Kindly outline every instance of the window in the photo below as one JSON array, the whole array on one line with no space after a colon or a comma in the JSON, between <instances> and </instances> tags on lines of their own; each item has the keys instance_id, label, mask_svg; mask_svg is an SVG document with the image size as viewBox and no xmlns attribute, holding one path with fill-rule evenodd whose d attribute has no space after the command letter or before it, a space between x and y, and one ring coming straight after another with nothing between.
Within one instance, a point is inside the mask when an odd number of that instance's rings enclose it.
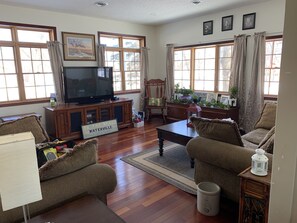
<instances>
[{"instance_id":1,"label":"window","mask_svg":"<svg viewBox=\"0 0 297 223\"><path fill-rule=\"evenodd\" d=\"M277 38L279 39L270 39L266 40L266 47L265 68L264 89L264 94L270 96L274 96L278 95L279 84L280 72L281 61L282 45L282 39Z\"/></svg>"},{"instance_id":2,"label":"window","mask_svg":"<svg viewBox=\"0 0 297 223\"><path fill-rule=\"evenodd\" d=\"M217 92L229 92L229 84L231 65L233 49L233 44L228 43L226 44L219 44L204 46L199 46L183 49L175 49L174 56L174 85L179 84L179 87L183 88L190 88L196 91Z\"/></svg>"},{"instance_id":3,"label":"window","mask_svg":"<svg viewBox=\"0 0 297 223\"><path fill-rule=\"evenodd\" d=\"M113 67L113 71L114 91L116 92L131 91L140 90L140 72L141 66L140 48L144 46L145 37L141 36L134 36L122 35L106 33L99 33L99 42L106 45L106 51L105 60L106 66L110 66Z\"/></svg>"},{"instance_id":4,"label":"window","mask_svg":"<svg viewBox=\"0 0 297 223\"><path fill-rule=\"evenodd\" d=\"M50 94L55 92L54 87L53 75L51 69L49 55L46 42L54 39L55 28L51 27L41 27L16 24L0 23L0 104L7 104L32 101L39 101L42 99L48 98Z\"/></svg>"}]
</instances>

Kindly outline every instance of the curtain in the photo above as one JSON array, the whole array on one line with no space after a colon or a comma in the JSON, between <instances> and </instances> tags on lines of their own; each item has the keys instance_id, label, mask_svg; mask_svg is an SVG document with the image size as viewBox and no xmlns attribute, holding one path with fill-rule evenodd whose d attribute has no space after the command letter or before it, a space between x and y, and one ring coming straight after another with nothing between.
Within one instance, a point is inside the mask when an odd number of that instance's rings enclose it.
<instances>
[{"instance_id":1,"label":"curtain","mask_svg":"<svg viewBox=\"0 0 297 223\"><path fill-rule=\"evenodd\" d=\"M106 45L100 44L98 44L97 47L97 54L98 62L98 66L101 67L105 66L105 59Z\"/></svg>"},{"instance_id":2,"label":"curtain","mask_svg":"<svg viewBox=\"0 0 297 223\"><path fill-rule=\"evenodd\" d=\"M264 104L264 87L265 65L265 40L266 32L262 32L260 33L255 33L254 38L254 44L253 55L251 75L251 84L248 89L249 89L248 97L246 101L245 120L245 130L248 132L252 130L256 121L260 116L261 111Z\"/></svg>"},{"instance_id":3,"label":"curtain","mask_svg":"<svg viewBox=\"0 0 297 223\"><path fill-rule=\"evenodd\" d=\"M149 67L148 50L149 49L145 47L141 47L141 65L140 86L141 91L140 96L140 109L145 110L144 105L145 90L144 83L144 79L148 79Z\"/></svg>"},{"instance_id":4,"label":"curtain","mask_svg":"<svg viewBox=\"0 0 297 223\"><path fill-rule=\"evenodd\" d=\"M51 66L53 74L54 81L56 93L57 104L65 102L64 101L64 96L63 67L63 59L61 49L62 44L60 42L56 41L49 41L51 42L47 42Z\"/></svg>"},{"instance_id":5,"label":"curtain","mask_svg":"<svg viewBox=\"0 0 297 223\"><path fill-rule=\"evenodd\" d=\"M247 36L245 35L238 35L240 36L235 36L234 41L234 48L233 50L232 61L230 79L230 87L237 87L238 91L237 96L237 104L239 107L239 126L243 128L245 109L245 100L246 96L245 87L245 68L246 64L247 42Z\"/></svg>"},{"instance_id":6,"label":"curtain","mask_svg":"<svg viewBox=\"0 0 297 223\"><path fill-rule=\"evenodd\" d=\"M174 92L174 45L172 44L168 44L166 45L167 49L166 64L166 98L168 102L171 98Z\"/></svg>"}]
</instances>

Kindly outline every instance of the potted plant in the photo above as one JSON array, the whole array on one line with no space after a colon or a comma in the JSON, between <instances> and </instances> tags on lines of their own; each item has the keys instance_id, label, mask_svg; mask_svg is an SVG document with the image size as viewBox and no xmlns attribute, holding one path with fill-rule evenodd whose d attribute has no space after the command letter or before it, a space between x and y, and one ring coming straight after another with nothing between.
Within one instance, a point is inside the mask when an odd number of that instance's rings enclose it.
<instances>
[{"instance_id":1,"label":"potted plant","mask_svg":"<svg viewBox=\"0 0 297 223\"><path fill-rule=\"evenodd\" d=\"M236 107L237 101L236 97L237 99L238 89L236 86L233 86L229 89L230 95L229 105L232 107Z\"/></svg>"}]
</instances>

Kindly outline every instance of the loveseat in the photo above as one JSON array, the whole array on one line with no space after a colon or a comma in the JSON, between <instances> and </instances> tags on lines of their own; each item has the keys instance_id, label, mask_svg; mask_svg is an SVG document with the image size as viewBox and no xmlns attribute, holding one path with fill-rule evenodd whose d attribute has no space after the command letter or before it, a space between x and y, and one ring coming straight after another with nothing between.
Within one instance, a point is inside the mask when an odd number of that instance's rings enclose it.
<instances>
[{"instance_id":1,"label":"loveseat","mask_svg":"<svg viewBox=\"0 0 297 223\"><path fill-rule=\"evenodd\" d=\"M43 200L29 204L30 213L32 217L68 201L81 196L84 194L91 194L96 195L99 199L105 203L107 203L107 194L113 192L117 183L115 172L109 165L97 163L97 140L90 140L75 146L72 151L54 160L49 161L39 168L40 181ZM31 131L37 143L47 142L49 138L39 121L35 116L30 116L14 121L0 124L0 135L12 134L22 132ZM17 222L23 219L22 207L6 211L2 211L1 201L0 203L0 223L6 223Z\"/></svg>"},{"instance_id":2,"label":"loveseat","mask_svg":"<svg viewBox=\"0 0 297 223\"><path fill-rule=\"evenodd\" d=\"M228 120L212 120L200 118L190 118L197 131L199 136L189 141L186 147L188 153L190 157L195 159L195 173L194 177L196 184L197 184L203 181L209 181L218 184L221 188L222 195L236 202L239 202L240 188L240 181L238 174L247 168L251 166L251 156L255 153L255 149L260 148L264 149L269 160L268 167L270 169L272 165L272 155L273 151L275 122L277 103L269 102L264 105L261 116L255 125L254 130L245 135L241 136L236 123Z\"/></svg>"}]
</instances>

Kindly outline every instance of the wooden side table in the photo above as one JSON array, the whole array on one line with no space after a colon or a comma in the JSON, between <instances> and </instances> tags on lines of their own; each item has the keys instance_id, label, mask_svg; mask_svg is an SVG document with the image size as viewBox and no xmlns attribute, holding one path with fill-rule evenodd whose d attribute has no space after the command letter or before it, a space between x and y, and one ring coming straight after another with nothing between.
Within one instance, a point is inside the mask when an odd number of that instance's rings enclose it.
<instances>
[{"instance_id":1,"label":"wooden side table","mask_svg":"<svg viewBox=\"0 0 297 223\"><path fill-rule=\"evenodd\" d=\"M267 176L256 176L250 172L250 167L245 170L239 174L241 185L241 191L239 213L239 223L268 223L269 198L270 192L271 172L269 171Z\"/></svg>"}]
</instances>

